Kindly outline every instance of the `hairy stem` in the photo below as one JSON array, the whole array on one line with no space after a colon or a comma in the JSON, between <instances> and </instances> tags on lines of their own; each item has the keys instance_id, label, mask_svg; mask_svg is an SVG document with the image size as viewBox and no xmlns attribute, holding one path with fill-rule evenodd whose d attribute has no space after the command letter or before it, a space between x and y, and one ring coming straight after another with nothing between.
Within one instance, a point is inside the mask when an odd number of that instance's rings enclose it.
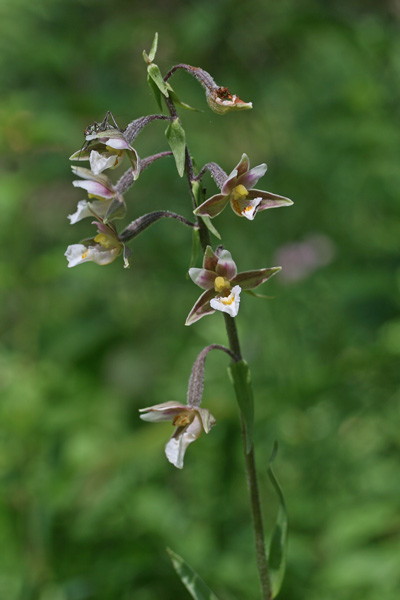
<instances>
[{"instance_id":1,"label":"hairy stem","mask_svg":"<svg viewBox=\"0 0 400 600\"><path fill-rule=\"evenodd\" d=\"M272 592L267 558L265 548L263 525L254 450L253 444L251 450L247 453L246 444L246 435L243 415L240 414L241 427L246 475L249 490L250 502L255 541L256 559L260 582L262 600L272 600ZM230 349L235 358L233 358L234 362L242 360L240 345L235 319L224 313L225 323ZM193 162L186 144L185 153L185 170L192 202L196 205L192 188L192 184L196 179L194 175ZM201 218L197 216L197 220L203 252L210 243L210 239L209 232ZM168 97L166 103L172 119L178 117L175 107ZM164 79L167 80L177 68L182 68L189 70L194 69L186 65L176 65L167 75Z\"/></svg>"}]
</instances>

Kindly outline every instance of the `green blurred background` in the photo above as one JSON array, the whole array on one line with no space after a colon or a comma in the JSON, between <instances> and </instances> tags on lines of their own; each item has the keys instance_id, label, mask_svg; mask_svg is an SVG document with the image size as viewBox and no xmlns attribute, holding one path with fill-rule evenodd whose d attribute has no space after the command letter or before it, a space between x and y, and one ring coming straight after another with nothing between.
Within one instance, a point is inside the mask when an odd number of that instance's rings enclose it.
<instances>
[{"instance_id":1,"label":"green blurred background","mask_svg":"<svg viewBox=\"0 0 400 600\"><path fill-rule=\"evenodd\" d=\"M168 600L189 597L171 568L165 549L168 545L196 568L222 600L256 599L258 587L236 408L222 352L208 356L204 404L217 417L217 426L188 450L184 471L175 470L162 452L171 429L169 424L152 425L138 420L138 408L169 400L185 401L187 382L194 357L207 343L226 343L222 319L215 314L186 329L183 322L199 291L186 277L190 256L190 232L172 220L160 221L133 243L132 269L124 271L121 260L103 268L89 263L68 271L64 253L66 246L92 234L88 219L70 227L66 218L85 195L73 188L68 157L83 144L83 129L111 109L119 125L157 109L146 83L142 49L149 49L155 30L161 35L157 63L164 73L179 61L202 67L244 100L254 102L254 111L221 117L208 111L201 86L181 71L171 81L181 97L204 112L181 114L197 164L216 160L228 172L246 151L254 165L267 161L269 170L259 187L293 198L294 207L260 214L252 224L227 210L214 221L242 271L287 261L287 269L259 291L274 297L269 301L244 296L238 322L244 353L252 368L256 402L256 444L266 529L270 533L278 506L265 472L274 439L281 445L274 468L286 494L290 518L288 570L280 598L288 600L398 600L400 588L400 443L399 186L400 4L395 0L374 1L270 0L182 2L156 0L146 5L135 0L0 0L1 257L0 434L0 598L10 600ZM188 193L169 158L144 172L127 197L131 219L151 210L170 209L190 217ZM163 123L153 123L135 144L141 157L166 149ZM328 264L307 272L303 264L317 241ZM209 195L217 189L207 177Z\"/></svg>"}]
</instances>

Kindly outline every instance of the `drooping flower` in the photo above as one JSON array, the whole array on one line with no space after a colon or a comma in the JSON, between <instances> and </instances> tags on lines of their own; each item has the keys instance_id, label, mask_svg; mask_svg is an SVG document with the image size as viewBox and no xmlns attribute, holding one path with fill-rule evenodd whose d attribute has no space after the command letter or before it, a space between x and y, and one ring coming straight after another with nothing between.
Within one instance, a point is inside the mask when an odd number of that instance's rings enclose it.
<instances>
[{"instance_id":1,"label":"drooping flower","mask_svg":"<svg viewBox=\"0 0 400 600\"><path fill-rule=\"evenodd\" d=\"M189 268L189 275L194 283L205 290L193 307L188 316L185 324L190 325L206 315L213 313L217 310L229 314L232 318L238 314L240 299L240 291L256 288L275 274L280 271L281 267L266 268L239 273L230 253L221 246L217 248L215 254L210 246L207 246L203 261L203 268Z\"/></svg>"},{"instance_id":2,"label":"drooping flower","mask_svg":"<svg viewBox=\"0 0 400 600\"><path fill-rule=\"evenodd\" d=\"M262 164L250 169L250 164L247 155L243 154L240 161L230 174L224 183L221 189L221 193L215 195L208 199L194 210L194 215L214 217L220 214L229 202L233 210L238 216L253 220L258 212L271 208L286 206L293 204L291 200L285 197L265 191L252 188L265 173L267 169L267 164Z\"/></svg>"},{"instance_id":3,"label":"drooping flower","mask_svg":"<svg viewBox=\"0 0 400 600\"><path fill-rule=\"evenodd\" d=\"M123 251L125 267L129 266L128 258L131 251L119 240L115 230L111 227L95 221L93 224L97 225L98 234L93 238L86 240L82 243L68 246L65 255L68 261L68 267L73 267L86 262L93 262L100 265L105 265L113 262Z\"/></svg>"},{"instance_id":4,"label":"drooping flower","mask_svg":"<svg viewBox=\"0 0 400 600\"><path fill-rule=\"evenodd\" d=\"M171 401L145 408L139 410L141 419L151 422L171 421L176 428L166 445L165 452L168 460L177 468L183 469L184 457L187 447L201 435L202 431L209 432L215 423L213 415L206 409L182 404L177 402Z\"/></svg>"},{"instance_id":5,"label":"drooping flower","mask_svg":"<svg viewBox=\"0 0 400 600\"><path fill-rule=\"evenodd\" d=\"M74 174L82 178L82 180L74 180L72 183L74 187L78 187L87 190L89 199L97 199L102 201L113 199L117 193L110 179L106 175L102 174L95 175L91 170L81 167L71 166L72 170Z\"/></svg>"},{"instance_id":6,"label":"drooping flower","mask_svg":"<svg viewBox=\"0 0 400 600\"><path fill-rule=\"evenodd\" d=\"M84 180L77 180L73 181L74 187L78 187L84 189L88 192L89 201L82 200L78 204L77 211L68 217L71 225L89 216L93 216L106 223L112 220L122 218L126 215L126 206L122 195L118 193L114 186L108 177L104 174L96 175L90 170L85 168L72 166L72 170L74 174L79 176Z\"/></svg>"},{"instance_id":7,"label":"drooping flower","mask_svg":"<svg viewBox=\"0 0 400 600\"><path fill-rule=\"evenodd\" d=\"M86 143L84 147L73 154L69 160L90 160L91 168L94 174L98 175L104 170L108 168L117 168L126 153L133 167L134 180L138 178L140 169L140 161L137 152L128 142L121 131L109 125L105 128L100 126L96 127L88 127L85 133Z\"/></svg>"},{"instance_id":8,"label":"drooping flower","mask_svg":"<svg viewBox=\"0 0 400 600\"><path fill-rule=\"evenodd\" d=\"M252 102L244 102L239 97L231 93L228 87L213 87L207 90L207 101L210 108L215 112L219 114L224 114L231 111L244 110L253 109Z\"/></svg>"}]
</instances>

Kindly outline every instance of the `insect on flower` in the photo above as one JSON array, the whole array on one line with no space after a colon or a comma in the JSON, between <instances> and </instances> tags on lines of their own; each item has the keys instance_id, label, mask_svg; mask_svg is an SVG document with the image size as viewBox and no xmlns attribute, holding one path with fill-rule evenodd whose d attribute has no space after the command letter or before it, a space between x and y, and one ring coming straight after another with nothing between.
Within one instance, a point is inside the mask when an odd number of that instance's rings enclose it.
<instances>
[{"instance_id":1,"label":"insect on flower","mask_svg":"<svg viewBox=\"0 0 400 600\"><path fill-rule=\"evenodd\" d=\"M96 121L94 123L87 126L84 131L85 138L92 135L114 128L121 131L115 120L114 116L110 110L108 110L104 118L100 123ZM85 152L89 146L91 140L85 140L85 141L80 150L79 155L79 159L82 152ZM109 122L109 117L113 122L113 126Z\"/></svg>"}]
</instances>

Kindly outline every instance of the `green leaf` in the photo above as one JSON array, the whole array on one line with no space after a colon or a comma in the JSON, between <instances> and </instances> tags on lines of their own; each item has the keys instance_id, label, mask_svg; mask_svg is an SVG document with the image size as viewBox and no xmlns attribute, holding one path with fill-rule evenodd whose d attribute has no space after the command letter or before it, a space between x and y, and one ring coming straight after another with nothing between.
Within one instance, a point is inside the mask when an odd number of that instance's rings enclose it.
<instances>
[{"instance_id":1,"label":"green leaf","mask_svg":"<svg viewBox=\"0 0 400 600\"><path fill-rule=\"evenodd\" d=\"M167 88L169 92L169 96L175 105L177 105L187 110L189 110L197 112L203 112L198 109L195 108L180 100L180 99L169 83L167 81Z\"/></svg>"},{"instance_id":2,"label":"green leaf","mask_svg":"<svg viewBox=\"0 0 400 600\"><path fill-rule=\"evenodd\" d=\"M242 415L245 427L246 443L246 450L248 454L252 448L253 440L253 432L254 410L253 394L251 382L250 370L245 360L231 363L228 368L228 372L231 380L234 386L235 391L240 410Z\"/></svg>"},{"instance_id":3,"label":"green leaf","mask_svg":"<svg viewBox=\"0 0 400 600\"><path fill-rule=\"evenodd\" d=\"M165 132L166 137L173 153L175 160L177 169L180 176L182 177L184 173L185 167L185 155L186 141L185 132L180 123L178 118L177 118L169 124Z\"/></svg>"},{"instance_id":4,"label":"green leaf","mask_svg":"<svg viewBox=\"0 0 400 600\"><path fill-rule=\"evenodd\" d=\"M216 237L221 240L221 236L220 234L213 224L210 217L208 216L204 216L202 215L201 217L206 226L211 233Z\"/></svg>"},{"instance_id":5,"label":"green leaf","mask_svg":"<svg viewBox=\"0 0 400 600\"><path fill-rule=\"evenodd\" d=\"M152 45L150 51L149 55L149 59L152 63L153 62L157 51L158 43L158 33L156 32L154 37Z\"/></svg>"},{"instance_id":6,"label":"green leaf","mask_svg":"<svg viewBox=\"0 0 400 600\"><path fill-rule=\"evenodd\" d=\"M165 97L169 96L168 88L166 83L163 79L159 68L156 64L152 63L153 64L149 64L147 71L149 76Z\"/></svg>"},{"instance_id":7,"label":"green leaf","mask_svg":"<svg viewBox=\"0 0 400 600\"><path fill-rule=\"evenodd\" d=\"M172 551L170 548L166 548L172 562L174 568L183 584L186 588L194 600L218 600L217 596L213 593L195 571L186 563L182 557Z\"/></svg>"},{"instance_id":8,"label":"green leaf","mask_svg":"<svg viewBox=\"0 0 400 600\"><path fill-rule=\"evenodd\" d=\"M158 87L150 76L148 74L147 79L147 81L152 91L160 111L163 111L163 108L162 95Z\"/></svg>"},{"instance_id":9,"label":"green leaf","mask_svg":"<svg viewBox=\"0 0 400 600\"><path fill-rule=\"evenodd\" d=\"M153 62L156 54L158 43L158 34L156 31L150 51L149 55L148 56L145 50L144 50L142 54L145 62L149 64Z\"/></svg>"},{"instance_id":10,"label":"green leaf","mask_svg":"<svg viewBox=\"0 0 400 600\"><path fill-rule=\"evenodd\" d=\"M204 191L200 182L196 181L192 183L192 189L194 197L196 202L196 206L199 206L203 202L204 198ZM221 240L221 236L213 224L211 220L208 216L201 216L204 223L210 232L216 237Z\"/></svg>"},{"instance_id":11,"label":"green leaf","mask_svg":"<svg viewBox=\"0 0 400 600\"><path fill-rule=\"evenodd\" d=\"M196 266L198 257L199 255L201 245L200 242L200 233L198 227L194 227L196 228L193 228L192 243L192 252L190 262L189 269L195 266ZM189 278L189 274L187 272L187 278Z\"/></svg>"},{"instance_id":12,"label":"green leaf","mask_svg":"<svg viewBox=\"0 0 400 600\"><path fill-rule=\"evenodd\" d=\"M275 442L272 454L270 459L267 473L271 481L279 500L279 507L275 526L272 535L269 548L268 558L269 562L272 591L272 597L275 598L279 592L283 581L286 564L287 543L288 521L288 517L284 495L272 470L272 463L275 458L277 451L277 443Z\"/></svg>"},{"instance_id":13,"label":"green leaf","mask_svg":"<svg viewBox=\"0 0 400 600\"><path fill-rule=\"evenodd\" d=\"M111 202L103 221L105 224L111 220L124 218L126 215L127 209L124 201L121 196L116 195Z\"/></svg>"},{"instance_id":14,"label":"green leaf","mask_svg":"<svg viewBox=\"0 0 400 600\"><path fill-rule=\"evenodd\" d=\"M258 293L257 293L252 290L243 290L243 292L248 294L254 297L258 298L271 300L275 298L272 296L268 296Z\"/></svg>"}]
</instances>

